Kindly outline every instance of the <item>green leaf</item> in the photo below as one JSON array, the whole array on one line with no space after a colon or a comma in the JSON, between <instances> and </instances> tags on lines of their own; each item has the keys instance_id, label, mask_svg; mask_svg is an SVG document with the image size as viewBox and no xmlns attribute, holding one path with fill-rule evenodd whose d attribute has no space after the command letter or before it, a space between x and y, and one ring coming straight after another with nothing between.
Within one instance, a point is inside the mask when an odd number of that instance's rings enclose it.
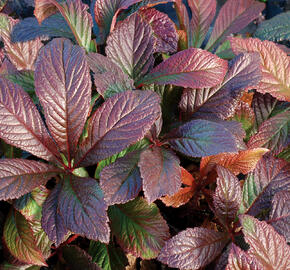
<instances>
[{"instance_id":1,"label":"green leaf","mask_svg":"<svg viewBox=\"0 0 290 270\"><path fill-rule=\"evenodd\" d=\"M281 158L287 161L288 162L290 162L290 146L288 146L285 150L280 153L278 153L280 154L276 157Z\"/></svg>"},{"instance_id":2,"label":"green leaf","mask_svg":"<svg viewBox=\"0 0 290 270\"><path fill-rule=\"evenodd\" d=\"M24 70L13 74L9 74L5 77L14 83L20 85L30 96L35 97L34 92L35 88L34 83L34 72L29 70Z\"/></svg>"}]
</instances>

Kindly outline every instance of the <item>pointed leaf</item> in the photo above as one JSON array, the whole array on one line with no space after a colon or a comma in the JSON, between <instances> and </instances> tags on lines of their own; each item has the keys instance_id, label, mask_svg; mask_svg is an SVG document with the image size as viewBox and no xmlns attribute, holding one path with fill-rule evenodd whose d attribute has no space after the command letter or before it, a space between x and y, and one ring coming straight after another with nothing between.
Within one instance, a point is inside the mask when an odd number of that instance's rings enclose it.
<instances>
[{"instance_id":1,"label":"pointed leaf","mask_svg":"<svg viewBox=\"0 0 290 270\"><path fill-rule=\"evenodd\" d=\"M179 164L180 162L178 157L170 150L160 147L153 147L147 149L141 153L140 157L140 161L138 165L140 169L141 174L143 181L143 189L145 197L149 203L150 203L163 196L168 195L172 195L176 193L179 189L181 185L181 170Z\"/></svg>"},{"instance_id":2,"label":"pointed leaf","mask_svg":"<svg viewBox=\"0 0 290 270\"><path fill-rule=\"evenodd\" d=\"M126 19L118 24L114 30L110 35L107 40L106 55L122 69L131 78L135 81L140 80L151 68L153 66L154 60L153 54L154 50L154 40L152 30L150 26L142 20L142 18L136 12Z\"/></svg>"},{"instance_id":3,"label":"pointed leaf","mask_svg":"<svg viewBox=\"0 0 290 270\"><path fill-rule=\"evenodd\" d=\"M162 85L167 84L171 84L184 87L198 88L205 87L211 87L217 85L222 82L223 79L227 70L227 62L208 52L200 49L191 48L175 54L151 70L149 74L140 80L137 84L149 84L154 83Z\"/></svg>"},{"instance_id":4,"label":"pointed leaf","mask_svg":"<svg viewBox=\"0 0 290 270\"><path fill-rule=\"evenodd\" d=\"M151 259L157 257L166 240L169 238L169 230L165 220L162 217L157 206L153 203L149 205L143 198L137 197L139 198L122 205L111 206L109 209L109 214L112 232L116 238L118 243L125 252L129 252L136 256L146 259ZM125 226L120 226L121 223Z\"/></svg>"},{"instance_id":5,"label":"pointed leaf","mask_svg":"<svg viewBox=\"0 0 290 270\"><path fill-rule=\"evenodd\" d=\"M220 11L215 23L211 36L206 46L206 50L211 50L215 48L218 44L224 41L227 36L233 33L237 33L245 27L251 22L258 17L265 7L265 4L257 1L251 0L228 0L223 6Z\"/></svg>"},{"instance_id":6,"label":"pointed leaf","mask_svg":"<svg viewBox=\"0 0 290 270\"><path fill-rule=\"evenodd\" d=\"M263 269L290 269L290 248L287 244L284 237L280 236L274 229L271 225L269 225L264 221L260 221L248 215L244 215L241 219L242 224L246 242L250 244L250 249L248 250L248 254L256 258L263 267Z\"/></svg>"},{"instance_id":7,"label":"pointed leaf","mask_svg":"<svg viewBox=\"0 0 290 270\"><path fill-rule=\"evenodd\" d=\"M85 52L78 46L74 46L69 40L63 39L54 39L41 51L36 64L35 79L36 92L43 107L47 125L53 137L59 148L66 156L69 162L74 155L78 141L84 127L89 110L89 106L91 98L91 83L88 64L85 59Z\"/></svg>"},{"instance_id":8,"label":"pointed leaf","mask_svg":"<svg viewBox=\"0 0 290 270\"><path fill-rule=\"evenodd\" d=\"M285 101L290 101L290 61L286 53L277 46L272 42L268 41L261 41L258 39L249 38L249 39L234 38L230 38L231 45L233 50L236 55L242 52L259 52L262 66L262 79L257 88L257 91L264 93L268 93L280 100Z\"/></svg>"},{"instance_id":9,"label":"pointed leaf","mask_svg":"<svg viewBox=\"0 0 290 270\"><path fill-rule=\"evenodd\" d=\"M149 130L151 126L160 115L159 96L151 91L139 91L128 91L117 94L107 100L95 113L90 120L88 128L88 136L85 141L81 144L78 155L76 159L76 167L92 165L121 151L130 145L141 139Z\"/></svg>"},{"instance_id":10,"label":"pointed leaf","mask_svg":"<svg viewBox=\"0 0 290 270\"><path fill-rule=\"evenodd\" d=\"M172 238L168 241L166 243L157 259L163 263L167 264L171 267L182 269L198 269L205 266L217 257L221 252L227 241L227 236L225 233L217 232L204 228L199 228L197 227L193 229L189 228L179 233Z\"/></svg>"}]
</instances>

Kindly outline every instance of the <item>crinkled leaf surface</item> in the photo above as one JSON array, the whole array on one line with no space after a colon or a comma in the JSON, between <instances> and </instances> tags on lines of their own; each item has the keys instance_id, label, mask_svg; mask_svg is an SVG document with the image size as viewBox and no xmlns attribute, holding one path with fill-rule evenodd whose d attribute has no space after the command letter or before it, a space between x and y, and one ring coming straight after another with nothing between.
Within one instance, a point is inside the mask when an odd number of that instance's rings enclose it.
<instances>
[{"instance_id":1,"label":"crinkled leaf surface","mask_svg":"<svg viewBox=\"0 0 290 270\"><path fill-rule=\"evenodd\" d=\"M129 252L136 256L146 259L151 259L157 257L166 240L170 237L169 233L169 229L165 221L162 217L157 206L154 203L148 204L145 199L138 197L138 198L125 204L119 205L111 206L108 211L111 223L111 228L112 232L116 238L118 243L124 251Z\"/></svg>"},{"instance_id":2,"label":"crinkled leaf surface","mask_svg":"<svg viewBox=\"0 0 290 270\"><path fill-rule=\"evenodd\" d=\"M204 228L195 227L194 229L190 228L179 233L173 237L168 241L166 243L158 257L158 260L164 263L169 265L169 267L173 267L181 269L198 269L205 266L217 257L221 252L227 241L227 235L224 233L218 232Z\"/></svg>"},{"instance_id":3,"label":"crinkled leaf surface","mask_svg":"<svg viewBox=\"0 0 290 270\"><path fill-rule=\"evenodd\" d=\"M257 87L257 91L264 93L268 93L280 100L285 101L290 101L290 62L289 58L285 52L283 51L274 43L270 41L261 41L258 39L251 38L247 39L237 38L230 38L231 45L234 53L238 54L242 52L259 52L262 66L262 79Z\"/></svg>"},{"instance_id":4,"label":"crinkled leaf surface","mask_svg":"<svg viewBox=\"0 0 290 270\"><path fill-rule=\"evenodd\" d=\"M179 189L181 185L181 169L179 165L180 161L173 151L160 147L153 147L147 149L141 153L140 157L139 166L141 174L143 181L143 189L145 197L149 203L150 203L163 196L168 195L172 195L176 193Z\"/></svg>"},{"instance_id":5,"label":"crinkled leaf surface","mask_svg":"<svg viewBox=\"0 0 290 270\"><path fill-rule=\"evenodd\" d=\"M138 90L119 93L108 99L95 113L90 119L88 127L88 137L81 143L76 160L76 167L92 165L121 151L130 145L141 139L149 130L151 126L160 115L159 96L151 91L136 91Z\"/></svg>"},{"instance_id":6,"label":"crinkled leaf surface","mask_svg":"<svg viewBox=\"0 0 290 270\"><path fill-rule=\"evenodd\" d=\"M150 69L153 66L154 60L153 54L154 50L154 44L155 40L153 37L152 27L142 20L141 16L136 13L134 13L123 21L117 24L116 28L111 33L107 40L106 55L122 69L131 78L135 81L140 80Z\"/></svg>"},{"instance_id":7,"label":"crinkled leaf surface","mask_svg":"<svg viewBox=\"0 0 290 270\"><path fill-rule=\"evenodd\" d=\"M265 4L254 0L228 0L223 6L220 11L215 23L211 36L206 46L206 50L211 50L215 48L217 44L222 42L229 35L233 33L237 33L245 27L252 21L257 18L262 11L265 7Z\"/></svg>"},{"instance_id":8,"label":"crinkled leaf surface","mask_svg":"<svg viewBox=\"0 0 290 270\"><path fill-rule=\"evenodd\" d=\"M36 92L43 107L47 125L53 137L59 148L66 156L69 162L74 155L78 141L84 127L89 110L89 106L91 98L91 84L89 68L85 58L85 52L78 46L72 44L69 40L63 39L54 39L41 51L36 64L35 79Z\"/></svg>"},{"instance_id":9,"label":"crinkled leaf surface","mask_svg":"<svg viewBox=\"0 0 290 270\"><path fill-rule=\"evenodd\" d=\"M260 221L248 215L243 215L241 221L243 228L243 232L245 236L245 241L250 244L250 248L248 251L248 255L255 257L263 267L263 269L290 269L290 248L287 244L284 237L280 236L274 229L271 225L268 224L264 221Z\"/></svg>"},{"instance_id":10,"label":"crinkled leaf surface","mask_svg":"<svg viewBox=\"0 0 290 270\"><path fill-rule=\"evenodd\" d=\"M221 83L227 71L227 62L208 52L200 49L190 48L191 49L184 50L175 54L151 70L150 73L140 80L137 84L149 84L154 83L162 85L167 84L171 84L184 87L198 88L215 86Z\"/></svg>"}]
</instances>

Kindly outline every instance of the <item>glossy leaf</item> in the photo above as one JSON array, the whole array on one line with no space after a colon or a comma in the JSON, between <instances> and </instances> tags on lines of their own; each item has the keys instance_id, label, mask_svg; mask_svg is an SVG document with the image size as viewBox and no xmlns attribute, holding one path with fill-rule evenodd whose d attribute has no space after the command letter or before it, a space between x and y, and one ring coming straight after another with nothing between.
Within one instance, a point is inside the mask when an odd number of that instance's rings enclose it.
<instances>
[{"instance_id":1,"label":"glossy leaf","mask_svg":"<svg viewBox=\"0 0 290 270\"><path fill-rule=\"evenodd\" d=\"M118 24L114 30L110 35L107 40L106 55L124 71L131 78L135 81L140 80L151 68L153 66L154 60L153 54L154 50L154 41L152 30L150 26L142 20L142 18L136 13L130 16L126 19Z\"/></svg>"},{"instance_id":2,"label":"glossy leaf","mask_svg":"<svg viewBox=\"0 0 290 270\"><path fill-rule=\"evenodd\" d=\"M40 53L36 64L35 77L35 85L37 94L43 107L47 125L55 141L58 145L60 151L64 153L69 161L74 156L79 138L84 127L89 110L89 106L91 98L91 83L88 64L85 59L85 52L78 46L74 46L69 40L63 39L53 39Z\"/></svg>"},{"instance_id":3,"label":"glossy leaf","mask_svg":"<svg viewBox=\"0 0 290 270\"><path fill-rule=\"evenodd\" d=\"M242 52L259 52L262 66L262 79L257 87L257 91L264 93L268 93L280 100L285 101L290 101L290 68L289 59L286 53L277 47L273 42L269 41L261 41L258 39L249 38L249 39L234 38L230 38L231 45L233 50L236 55Z\"/></svg>"},{"instance_id":4,"label":"glossy leaf","mask_svg":"<svg viewBox=\"0 0 290 270\"><path fill-rule=\"evenodd\" d=\"M237 33L245 27L251 22L258 17L265 7L265 4L254 0L228 0L222 7L217 18L210 38L206 46L206 50L211 50L215 48L217 44L223 42L227 36L233 33Z\"/></svg>"},{"instance_id":5,"label":"glossy leaf","mask_svg":"<svg viewBox=\"0 0 290 270\"><path fill-rule=\"evenodd\" d=\"M154 83L162 85L167 84L171 84L184 87L198 88L205 87L211 87L217 85L222 82L223 79L227 70L227 62L208 52L200 49L191 48L175 54L151 70L150 73L140 80L137 84L149 84Z\"/></svg>"},{"instance_id":6,"label":"glossy leaf","mask_svg":"<svg viewBox=\"0 0 290 270\"><path fill-rule=\"evenodd\" d=\"M150 128L151 126L160 115L159 99L158 95L150 91L127 91L115 95L106 101L96 112L91 118L88 127L88 137L82 142L75 162L76 166L75 167L92 165L121 151L130 145L136 142L142 138Z\"/></svg>"},{"instance_id":7,"label":"glossy leaf","mask_svg":"<svg viewBox=\"0 0 290 270\"><path fill-rule=\"evenodd\" d=\"M164 148L158 147L153 147L147 149L141 153L140 157L139 166L141 174L143 181L143 189L145 197L149 203L150 203L163 196L168 195L172 195L176 193L179 189L181 185L181 170L179 164L180 162L178 157L171 151Z\"/></svg>"},{"instance_id":8,"label":"glossy leaf","mask_svg":"<svg viewBox=\"0 0 290 270\"><path fill-rule=\"evenodd\" d=\"M284 237L280 236L274 229L271 225L269 225L264 221L260 221L250 216L246 215L241 217L241 221L246 242L250 244L250 249L248 250L248 254L256 258L263 267L265 269L286 269L290 268L290 248L287 244Z\"/></svg>"},{"instance_id":9,"label":"glossy leaf","mask_svg":"<svg viewBox=\"0 0 290 270\"><path fill-rule=\"evenodd\" d=\"M225 233L217 232L204 228L197 227L193 229L189 228L183 231L182 231L173 237L168 241L166 243L158 257L158 260L165 264L169 264L167 266L182 269L198 269L205 266L217 257L221 252L227 241L227 236Z\"/></svg>"},{"instance_id":10,"label":"glossy leaf","mask_svg":"<svg viewBox=\"0 0 290 270\"><path fill-rule=\"evenodd\" d=\"M208 0L204 1L198 0L189 0L188 3L191 10L192 16L190 23L190 27L189 44L190 47L200 47L209 29L210 25L214 18L216 11L216 0Z\"/></svg>"},{"instance_id":11,"label":"glossy leaf","mask_svg":"<svg viewBox=\"0 0 290 270\"><path fill-rule=\"evenodd\" d=\"M125 252L129 252L136 256L146 259L151 259L157 257L166 240L169 238L169 230L165 220L160 215L158 207L153 203L149 205L143 198L137 197L139 198L122 205L111 206L109 209L109 215L111 223L111 229L119 244ZM120 226L120 224L124 224L124 226Z\"/></svg>"},{"instance_id":12,"label":"glossy leaf","mask_svg":"<svg viewBox=\"0 0 290 270\"><path fill-rule=\"evenodd\" d=\"M131 200L136 198L142 187L142 181L140 173L138 166L140 151L135 151L128 154L123 157L118 159L113 163L106 167L101 171L100 178L100 185L104 193L105 199L109 206L118 203L125 203Z\"/></svg>"},{"instance_id":13,"label":"glossy leaf","mask_svg":"<svg viewBox=\"0 0 290 270\"><path fill-rule=\"evenodd\" d=\"M290 242L290 233L289 229L290 223L290 192L288 191L280 191L275 194L272 201L272 205L269 219L268 223L273 226L278 233L284 236L287 242Z\"/></svg>"}]
</instances>

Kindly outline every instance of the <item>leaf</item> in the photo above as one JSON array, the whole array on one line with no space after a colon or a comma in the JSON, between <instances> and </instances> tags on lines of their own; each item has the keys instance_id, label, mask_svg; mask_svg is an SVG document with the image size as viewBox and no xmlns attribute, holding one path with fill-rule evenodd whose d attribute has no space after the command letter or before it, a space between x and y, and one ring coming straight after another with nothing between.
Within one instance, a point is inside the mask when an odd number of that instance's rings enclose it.
<instances>
[{"instance_id":1,"label":"leaf","mask_svg":"<svg viewBox=\"0 0 290 270\"><path fill-rule=\"evenodd\" d=\"M275 194L272 201L272 205L268 223L273 226L276 231L280 234L284 236L287 242L290 242L290 233L289 229L290 221L290 192L288 191L280 191Z\"/></svg>"},{"instance_id":2,"label":"leaf","mask_svg":"<svg viewBox=\"0 0 290 270\"><path fill-rule=\"evenodd\" d=\"M276 157L279 158L286 160L288 162L290 162L290 145L286 148L280 153L278 153L280 154Z\"/></svg>"},{"instance_id":3,"label":"leaf","mask_svg":"<svg viewBox=\"0 0 290 270\"><path fill-rule=\"evenodd\" d=\"M149 205L143 198L138 197L134 200L122 205L117 205L109 207L109 215L111 223L111 228L112 232L116 238L118 243L125 252L130 252L135 256L144 259L151 259L157 257L166 240L169 238L169 230L165 220L162 217L157 206L153 203ZM120 226L121 223L125 226Z\"/></svg>"},{"instance_id":4,"label":"leaf","mask_svg":"<svg viewBox=\"0 0 290 270\"><path fill-rule=\"evenodd\" d=\"M92 257L92 261L99 265L103 270L123 270L128 263L128 260L123 251L119 248L117 248L111 243L107 245L100 242L92 241L91 240L88 252Z\"/></svg>"},{"instance_id":5,"label":"leaf","mask_svg":"<svg viewBox=\"0 0 290 270\"><path fill-rule=\"evenodd\" d=\"M215 22L214 29L213 27L212 33L208 42L205 49L210 51L216 47L220 43L224 41L227 36L233 33L237 33L245 27L251 22L258 17L260 13L264 10L265 4L257 1L251 0L228 0L222 7Z\"/></svg>"},{"instance_id":6,"label":"leaf","mask_svg":"<svg viewBox=\"0 0 290 270\"><path fill-rule=\"evenodd\" d=\"M217 182L217 186L215 192L213 196L213 204L215 209L215 213L222 223L226 225L226 227L230 225L230 222L234 220L242 199L242 192L239 181L238 181L237 177L233 174L227 169L219 165L218 164L216 169L218 175Z\"/></svg>"},{"instance_id":7,"label":"leaf","mask_svg":"<svg viewBox=\"0 0 290 270\"><path fill-rule=\"evenodd\" d=\"M40 250L36 245L36 242L31 228L27 220L18 212L14 210L11 210L6 220L4 227L3 237L6 245L12 255L19 260L27 264L32 264L36 265L47 266L44 258Z\"/></svg>"},{"instance_id":8,"label":"leaf","mask_svg":"<svg viewBox=\"0 0 290 270\"><path fill-rule=\"evenodd\" d=\"M146 200L150 203L161 197L165 195L172 195L176 193L179 189L181 185L181 170L179 164L180 162L178 157L171 151L164 148L158 147L154 147L146 149L142 152L140 156L140 160L138 165L140 169L141 174L143 181L143 189Z\"/></svg>"},{"instance_id":9,"label":"leaf","mask_svg":"<svg viewBox=\"0 0 290 270\"><path fill-rule=\"evenodd\" d=\"M44 20L50 16L58 12L58 10L54 3L57 2L61 2L61 0L35 0L35 5L34 14L40 24L41 24L43 20Z\"/></svg>"},{"instance_id":10,"label":"leaf","mask_svg":"<svg viewBox=\"0 0 290 270\"><path fill-rule=\"evenodd\" d=\"M177 193L176 193L171 196L166 195L165 197L161 198L161 200L166 206L170 206L176 208L187 203L191 199L195 192L196 186L197 186L193 177L187 170L182 167L181 168L181 179L182 183L185 187L180 188Z\"/></svg>"},{"instance_id":11,"label":"leaf","mask_svg":"<svg viewBox=\"0 0 290 270\"><path fill-rule=\"evenodd\" d=\"M97 90L104 98L108 98L112 96L117 93L123 92L127 90L131 90L135 89L133 80L129 78L129 76L123 72L121 68L111 61L109 58L97 53L89 53L87 56L87 60L89 65L91 69L94 73L94 80Z\"/></svg>"},{"instance_id":12,"label":"leaf","mask_svg":"<svg viewBox=\"0 0 290 270\"><path fill-rule=\"evenodd\" d=\"M137 150L124 156L124 157L118 159L113 163L106 167L101 171L100 178L100 185L104 193L105 199L108 205L112 205L118 203L125 203L131 200L136 198L142 187L142 181L140 173L138 166L140 151Z\"/></svg>"},{"instance_id":13,"label":"leaf","mask_svg":"<svg viewBox=\"0 0 290 270\"><path fill-rule=\"evenodd\" d=\"M88 64L85 59L85 52L78 46L74 46L69 40L63 39L53 39L40 53L36 64L35 75L35 85L37 94L43 107L47 125L53 137L59 148L66 156L69 163L73 157L76 150L78 141L84 127L89 110L91 95L91 83Z\"/></svg>"},{"instance_id":14,"label":"leaf","mask_svg":"<svg viewBox=\"0 0 290 270\"><path fill-rule=\"evenodd\" d=\"M227 62L208 52L200 49L191 48L175 54L151 70L150 73L140 80L136 85L156 83L160 85L169 84L185 87L197 88L206 87L211 87L217 85L222 82L223 79L227 70Z\"/></svg>"},{"instance_id":15,"label":"leaf","mask_svg":"<svg viewBox=\"0 0 290 270\"><path fill-rule=\"evenodd\" d=\"M242 52L259 52L262 66L262 79L257 87L257 91L264 93L268 93L280 100L285 101L290 101L290 68L289 59L286 53L277 47L273 42L267 41L261 41L258 39L249 38L249 39L234 38L230 38L231 45L234 53L238 54Z\"/></svg>"},{"instance_id":16,"label":"leaf","mask_svg":"<svg viewBox=\"0 0 290 270\"><path fill-rule=\"evenodd\" d=\"M15 24L17 24L18 20L14 20L6 15L4 14L0 14L0 32L1 38L4 43L4 47L6 54L11 62L15 65L18 70L34 70L34 63L37 57L38 53L40 49L43 45L40 39L36 39L32 41L15 43L12 42L10 35Z\"/></svg>"},{"instance_id":17,"label":"leaf","mask_svg":"<svg viewBox=\"0 0 290 270\"><path fill-rule=\"evenodd\" d=\"M166 243L158 257L158 260L165 264L169 264L167 266L182 269L198 269L205 266L217 257L227 242L227 236L225 233L217 232L204 228L195 227L194 229L190 228L180 232L169 240Z\"/></svg>"},{"instance_id":18,"label":"leaf","mask_svg":"<svg viewBox=\"0 0 290 270\"><path fill-rule=\"evenodd\" d=\"M193 157L201 157L211 155L213 155L224 152L236 152L237 148L234 137L229 130L220 124L215 123L210 121L199 119L201 120L193 120L185 124L174 130L167 136L167 140L172 147L177 151L185 155Z\"/></svg>"},{"instance_id":19,"label":"leaf","mask_svg":"<svg viewBox=\"0 0 290 270\"><path fill-rule=\"evenodd\" d=\"M110 35L107 40L106 55L124 71L131 78L135 81L140 80L151 68L153 66L154 60L153 54L154 50L154 40L152 31L150 25L143 21L141 17L136 13L130 16L123 21L118 24L114 30Z\"/></svg>"},{"instance_id":20,"label":"leaf","mask_svg":"<svg viewBox=\"0 0 290 270\"><path fill-rule=\"evenodd\" d=\"M189 46L192 47L197 47L195 48L201 47L203 41L209 29L210 25L214 18L216 11L216 1L214 0L208 0L204 1L198 0L189 0L188 4L191 10L192 16L191 21L190 19L189 38Z\"/></svg>"},{"instance_id":21,"label":"leaf","mask_svg":"<svg viewBox=\"0 0 290 270\"><path fill-rule=\"evenodd\" d=\"M268 20L263 21L259 24L257 29L254 34L254 36L262 40L268 40L278 42L278 41L289 40L290 38L290 12L288 11L275 16L272 18Z\"/></svg>"},{"instance_id":22,"label":"leaf","mask_svg":"<svg viewBox=\"0 0 290 270\"><path fill-rule=\"evenodd\" d=\"M254 171L250 173L244 183L243 190L243 206L240 210L241 213L246 213L250 215L256 215L264 209L269 208L272 199L275 193L282 190L290 191L289 175L290 167L286 162L282 160L276 159L270 156L264 156L258 163Z\"/></svg>"},{"instance_id":23,"label":"leaf","mask_svg":"<svg viewBox=\"0 0 290 270\"><path fill-rule=\"evenodd\" d=\"M279 154L284 148L284 147L288 145L290 141L289 133L290 125L290 111L287 111L276 115L262 123L257 133L251 137L247 145L250 148L264 147L269 149L275 154Z\"/></svg>"},{"instance_id":24,"label":"leaf","mask_svg":"<svg viewBox=\"0 0 290 270\"><path fill-rule=\"evenodd\" d=\"M119 93L108 99L96 112L90 119L88 127L88 137L81 143L75 163L75 167L92 165L117 153L141 139L149 130L151 126L160 115L159 96L151 91L136 91L138 90Z\"/></svg>"},{"instance_id":25,"label":"leaf","mask_svg":"<svg viewBox=\"0 0 290 270\"><path fill-rule=\"evenodd\" d=\"M248 254L256 258L263 267L263 269L288 269L290 266L290 248L287 244L284 237L280 236L273 228L270 224L269 226L265 221L259 221L253 217L247 215L243 215L241 219L242 224L246 242L250 244L250 249L248 250Z\"/></svg>"},{"instance_id":26,"label":"leaf","mask_svg":"<svg viewBox=\"0 0 290 270\"><path fill-rule=\"evenodd\" d=\"M255 169L257 163L265 153L267 153L269 150L265 148L256 148L240 151L237 153L223 153L216 155L210 156L206 156L202 158L200 166L200 171L202 175L206 175L218 164L226 168L234 174L237 175L241 173L246 174Z\"/></svg>"},{"instance_id":27,"label":"leaf","mask_svg":"<svg viewBox=\"0 0 290 270\"><path fill-rule=\"evenodd\" d=\"M175 53L177 50L178 40L178 36L175 25L168 16L168 15L155 9L151 8L141 8L138 13L146 23L150 25L152 29L153 36L155 40L154 52L171 53Z\"/></svg>"}]
</instances>

